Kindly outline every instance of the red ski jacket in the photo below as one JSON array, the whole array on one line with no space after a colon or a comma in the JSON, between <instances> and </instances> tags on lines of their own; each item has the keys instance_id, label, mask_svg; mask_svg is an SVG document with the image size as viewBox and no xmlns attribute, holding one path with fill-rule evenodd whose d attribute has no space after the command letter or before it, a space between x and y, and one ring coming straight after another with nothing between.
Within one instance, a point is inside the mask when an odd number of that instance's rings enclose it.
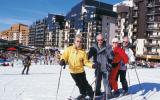
<instances>
[{"instance_id":1,"label":"red ski jacket","mask_svg":"<svg viewBox=\"0 0 160 100\"><path fill-rule=\"evenodd\" d=\"M119 47L115 47L117 48L114 48L113 53L114 51L114 56L113 63L120 63L120 61L123 61L124 64L127 64L129 59L128 58L128 57L123 49Z\"/></svg>"}]
</instances>

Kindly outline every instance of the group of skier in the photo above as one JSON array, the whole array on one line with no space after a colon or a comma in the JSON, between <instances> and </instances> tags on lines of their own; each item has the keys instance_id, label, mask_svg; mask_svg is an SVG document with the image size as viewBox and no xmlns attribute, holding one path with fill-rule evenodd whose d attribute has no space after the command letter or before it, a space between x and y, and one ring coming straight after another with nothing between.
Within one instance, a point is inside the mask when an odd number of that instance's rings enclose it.
<instances>
[{"instance_id":1,"label":"group of skier","mask_svg":"<svg viewBox=\"0 0 160 100\"><path fill-rule=\"evenodd\" d=\"M73 45L66 48L61 56L60 63L61 66L65 66L67 64L69 65L68 70L69 68L70 73L78 88L79 88L80 94L77 98L77 100L85 100L86 98L90 100L93 100L95 97L103 95L103 100L107 100L113 97L117 97L121 94L118 88L118 78L120 75L120 82L122 83L122 87L123 91L121 93L125 96L128 92L128 84L126 78L126 73L128 64L135 62L135 58L133 52L129 47L129 41L128 37L124 37L123 39L122 46L120 44L118 38L114 38L112 39L112 43L111 45L105 41L104 37L101 33L96 36L96 44L92 47L90 49L88 53L83 49L83 39L80 34L79 34L75 36L74 43ZM86 74L83 66L87 66L91 68L95 69L95 76L96 78L95 83L95 87L94 92L91 86L88 82L86 78ZM101 80L103 80L104 92L104 94L101 90ZM90 61L91 58L93 58L93 61Z\"/></svg>"}]
</instances>

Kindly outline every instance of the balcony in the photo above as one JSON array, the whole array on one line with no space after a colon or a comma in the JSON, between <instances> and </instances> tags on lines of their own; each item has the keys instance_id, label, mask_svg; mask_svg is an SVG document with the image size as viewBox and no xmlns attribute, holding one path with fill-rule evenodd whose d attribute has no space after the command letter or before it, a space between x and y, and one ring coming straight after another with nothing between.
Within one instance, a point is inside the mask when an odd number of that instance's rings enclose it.
<instances>
[{"instance_id":1,"label":"balcony","mask_svg":"<svg viewBox=\"0 0 160 100\"><path fill-rule=\"evenodd\" d=\"M151 16L149 15L153 15L160 14L160 12L158 11L148 11L146 15Z\"/></svg>"},{"instance_id":2,"label":"balcony","mask_svg":"<svg viewBox=\"0 0 160 100\"><path fill-rule=\"evenodd\" d=\"M160 30L160 27L147 27L147 30Z\"/></svg>"},{"instance_id":3,"label":"balcony","mask_svg":"<svg viewBox=\"0 0 160 100\"><path fill-rule=\"evenodd\" d=\"M151 35L147 37L149 38L147 39L158 39L159 40L160 39L160 35Z\"/></svg>"},{"instance_id":4,"label":"balcony","mask_svg":"<svg viewBox=\"0 0 160 100\"><path fill-rule=\"evenodd\" d=\"M135 21L134 20L133 25L137 25L137 21Z\"/></svg>"},{"instance_id":5,"label":"balcony","mask_svg":"<svg viewBox=\"0 0 160 100\"><path fill-rule=\"evenodd\" d=\"M149 8L154 7L154 4L152 3L150 3L146 6Z\"/></svg>"},{"instance_id":6,"label":"balcony","mask_svg":"<svg viewBox=\"0 0 160 100\"><path fill-rule=\"evenodd\" d=\"M135 6L134 5L133 10L138 10L138 8L139 7Z\"/></svg>"},{"instance_id":7,"label":"balcony","mask_svg":"<svg viewBox=\"0 0 160 100\"><path fill-rule=\"evenodd\" d=\"M144 46L147 47L155 47L156 48L160 46L160 44L156 43L145 43Z\"/></svg>"},{"instance_id":8,"label":"balcony","mask_svg":"<svg viewBox=\"0 0 160 100\"><path fill-rule=\"evenodd\" d=\"M155 23L154 18L150 19L147 19L147 23L154 23L154 21Z\"/></svg>"},{"instance_id":9,"label":"balcony","mask_svg":"<svg viewBox=\"0 0 160 100\"><path fill-rule=\"evenodd\" d=\"M135 28L134 27L133 32L137 32L137 28Z\"/></svg>"},{"instance_id":10,"label":"balcony","mask_svg":"<svg viewBox=\"0 0 160 100\"><path fill-rule=\"evenodd\" d=\"M137 18L138 16L138 14L136 12L134 15L133 13L133 18Z\"/></svg>"},{"instance_id":11,"label":"balcony","mask_svg":"<svg viewBox=\"0 0 160 100\"><path fill-rule=\"evenodd\" d=\"M118 34L119 33L121 32L121 29L119 28L115 30Z\"/></svg>"},{"instance_id":12,"label":"balcony","mask_svg":"<svg viewBox=\"0 0 160 100\"><path fill-rule=\"evenodd\" d=\"M153 6L158 7L160 6L160 2L159 4L157 3Z\"/></svg>"},{"instance_id":13,"label":"balcony","mask_svg":"<svg viewBox=\"0 0 160 100\"><path fill-rule=\"evenodd\" d=\"M158 55L160 54L158 52L154 52L148 51L149 52L144 52L144 55ZM153 57L155 56L151 57L153 56L150 56L150 58L155 58Z\"/></svg>"},{"instance_id":14,"label":"balcony","mask_svg":"<svg viewBox=\"0 0 160 100\"><path fill-rule=\"evenodd\" d=\"M134 35L133 34L132 39L137 39L136 35Z\"/></svg>"}]
</instances>

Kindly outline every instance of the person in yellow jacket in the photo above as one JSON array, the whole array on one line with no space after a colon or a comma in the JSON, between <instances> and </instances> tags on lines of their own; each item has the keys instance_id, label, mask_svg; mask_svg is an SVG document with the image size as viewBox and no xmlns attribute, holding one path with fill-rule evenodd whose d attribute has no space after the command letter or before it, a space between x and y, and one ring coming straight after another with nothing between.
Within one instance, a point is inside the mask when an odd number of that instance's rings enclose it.
<instances>
[{"instance_id":1,"label":"person in yellow jacket","mask_svg":"<svg viewBox=\"0 0 160 100\"><path fill-rule=\"evenodd\" d=\"M85 70L84 69L84 65L89 67L92 68L96 68L97 66L97 64L94 64L88 60L87 54L84 49L83 51L82 44L82 38L80 34L79 34L75 36L74 44L71 46L70 46L64 50L64 52L61 56L60 65L63 66L67 63L69 64L69 69L70 73L78 88L79 88L80 94L77 98L77 100L80 100L86 97L87 96L89 96L91 99L92 100L94 93L91 86L89 84L86 78Z\"/></svg>"}]
</instances>

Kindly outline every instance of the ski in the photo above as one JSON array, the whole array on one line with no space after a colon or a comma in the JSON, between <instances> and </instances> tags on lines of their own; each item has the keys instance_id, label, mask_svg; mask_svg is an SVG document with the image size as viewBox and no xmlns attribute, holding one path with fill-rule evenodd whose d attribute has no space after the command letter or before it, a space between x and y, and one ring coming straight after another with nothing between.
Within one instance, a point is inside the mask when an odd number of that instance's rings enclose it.
<instances>
[{"instance_id":1,"label":"ski","mask_svg":"<svg viewBox=\"0 0 160 100\"><path fill-rule=\"evenodd\" d=\"M94 100L101 100L105 97L102 95L100 96L95 96Z\"/></svg>"},{"instance_id":2,"label":"ski","mask_svg":"<svg viewBox=\"0 0 160 100\"><path fill-rule=\"evenodd\" d=\"M75 98L70 96L71 97L66 98L66 100L75 100Z\"/></svg>"},{"instance_id":3,"label":"ski","mask_svg":"<svg viewBox=\"0 0 160 100\"><path fill-rule=\"evenodd\" d=\"M116 100L123 97L130 95L128 92L127 94L119 93L121 94L117 97L112 97L113 100Z\"/></svg>"},{"instance_id":4,"label":"ski","mask_svg":"<svg viewBox=\"0 0 160 100\"><path fill-rule=\"evenodd\" d=\"M78 99L70 96L69 98L66 98L66 100L91 100L93 99L85 98ZM100 99L95 99L98 100L102 100Z\"/></svg>"}]
</instances>

